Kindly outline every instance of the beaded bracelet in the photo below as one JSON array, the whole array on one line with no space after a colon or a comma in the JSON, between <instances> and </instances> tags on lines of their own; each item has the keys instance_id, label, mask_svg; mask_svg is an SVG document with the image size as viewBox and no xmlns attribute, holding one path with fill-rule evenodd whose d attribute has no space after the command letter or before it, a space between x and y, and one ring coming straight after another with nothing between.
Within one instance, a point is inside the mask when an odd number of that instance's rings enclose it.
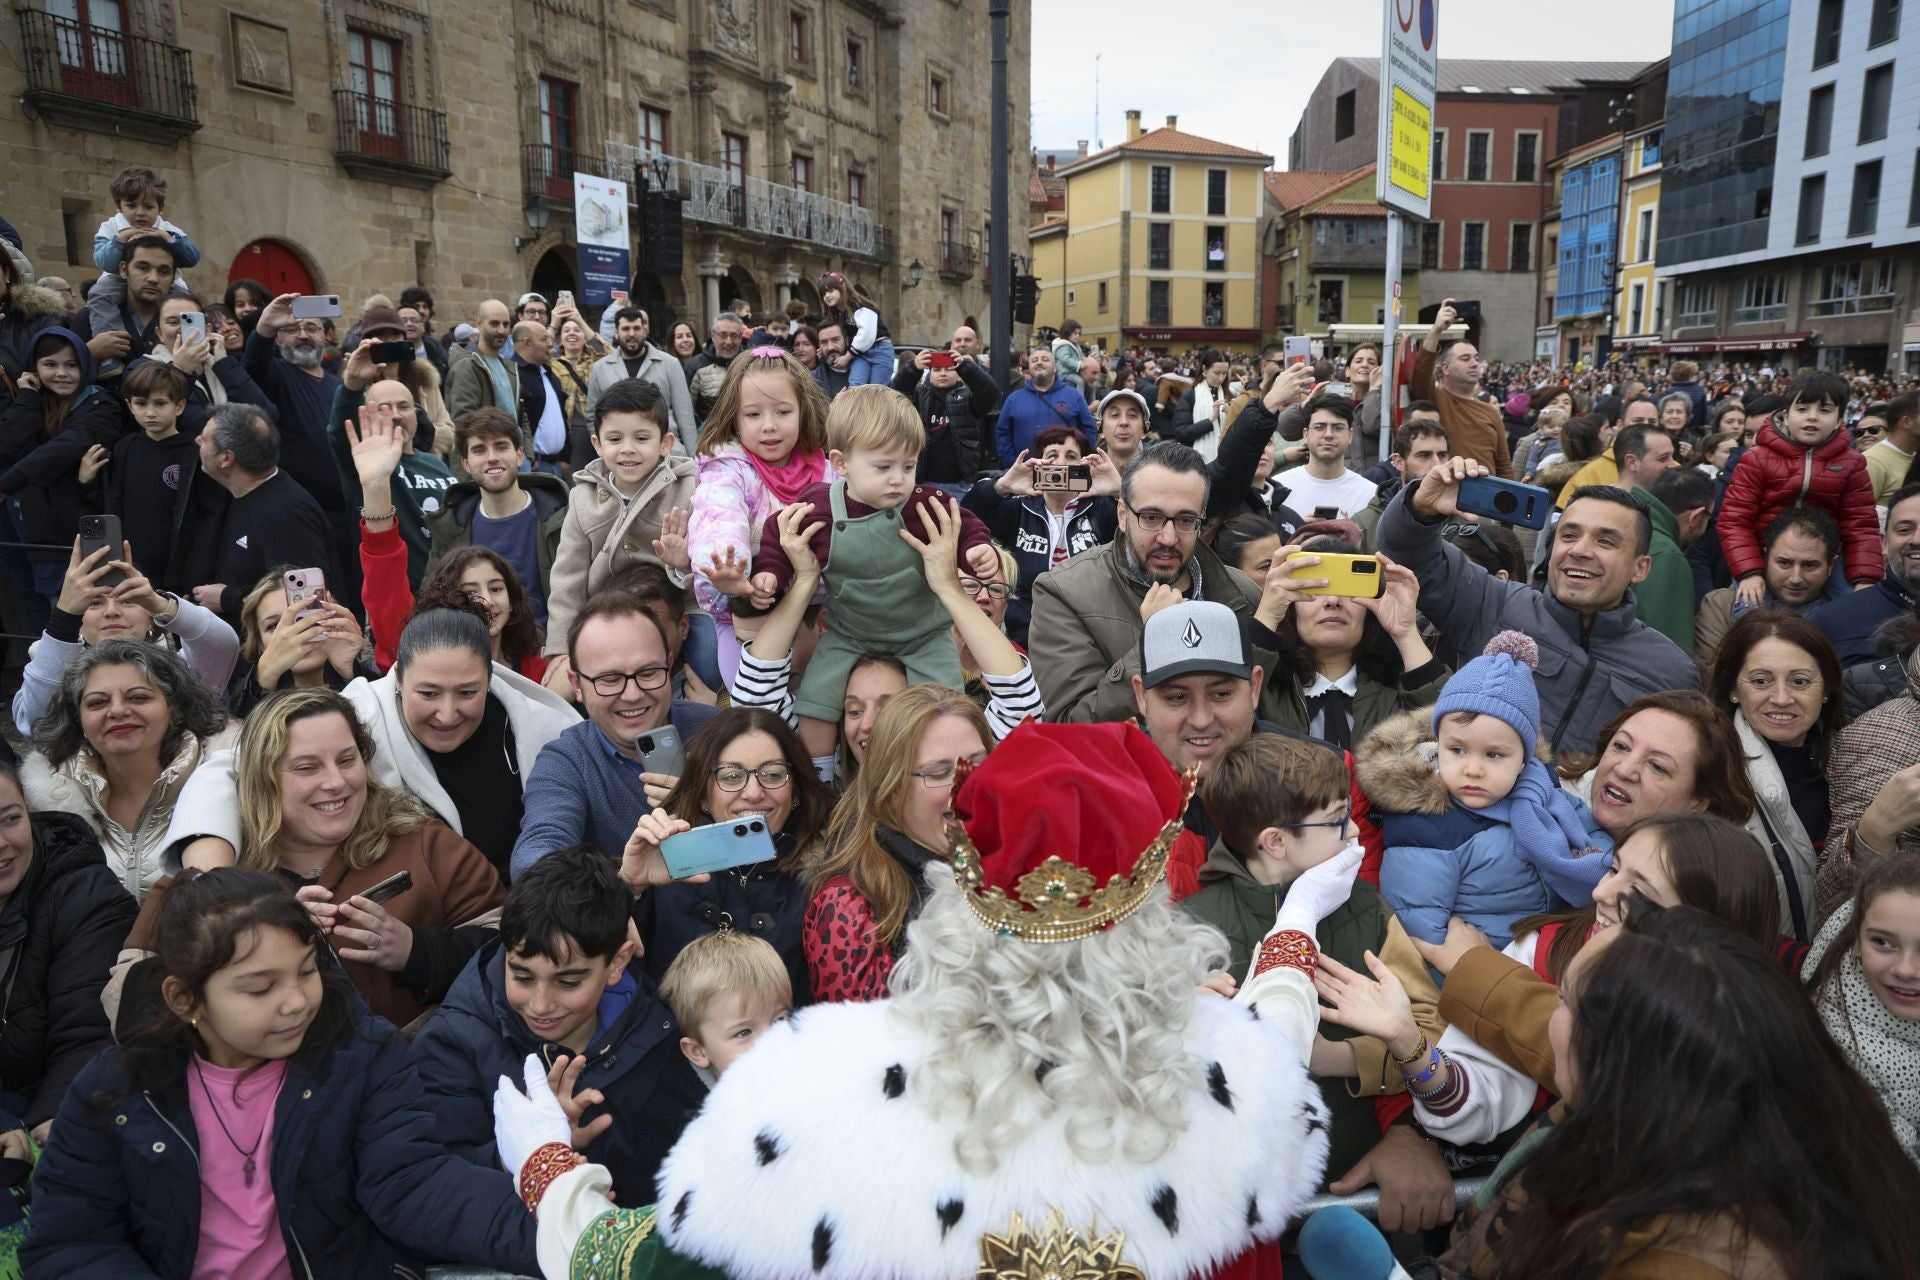
<instances>
[{"instance_id":1,"label":"beaded bracelet","mask_svg":"<svg viewBox=\"0 0 1920 1280\"><path fill-rule=\"evenodd\" d=\"M1437 1046L1429 1048L1427 1064L1420 1072L1406 1077L1410 1089L1431 1081L1437 1074L1442 1063L1442 1055Z\"/></svg>"},{"instance_id":2,"label":"beaded bracelet","mask_svg":"<svg viewBox=\"0 0 1920 1280\"><path fill-rule=\"evenodd\" d=\"M1422 1100L1430 1103L1453 1091L1459 1084L1461 1077L1457 1069L1454 1069L1450 1059L1436 1050L1434 1060L1420 1079L1409 1079L1409 1091ZM1426 1084L1434 1078L1442 1061L1450 1068L1448 1081L1436 1088L1422 1092L1418 1086Z\"/></svg>"}]
</instances>

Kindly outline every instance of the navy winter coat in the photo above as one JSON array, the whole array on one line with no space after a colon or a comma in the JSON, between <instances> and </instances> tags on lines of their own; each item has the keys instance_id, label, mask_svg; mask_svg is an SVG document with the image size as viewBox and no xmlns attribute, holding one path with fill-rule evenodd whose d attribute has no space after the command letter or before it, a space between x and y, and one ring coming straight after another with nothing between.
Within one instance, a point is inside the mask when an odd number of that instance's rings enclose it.
<instances>
[{"instance_id":1,"label":"navy winter coat","mask_svg":"<svg viewBox=\"0 0 1920 1280\"><path fill-rule=\"evenodd\" d=\"M313 1280L361 1280L419 1272L418 1259L457 1261L538 1276L534 1223L504 1171L482 1169L446 1151L404 1043L389 1023L362 1015L329 1055L311 1066L291 1066L276 1105L270 1172L292 1273ZM30 1233L20 1252L27 1276L192 1279L199 1237L201 1198L196 1133L183 1077L164 1094L135 1093L102 1110L90 1104L96 1093L112 1098L127 1087L121 1051L110 1047L78 1076L54 1123L51 1142L35 1170Z\"/></svg>"},{"instance_id":2,"label":"navy winter coat","mask_svg":"<svg viewBox=\"0 0 1920 1280\"><path fill-rule=\"evenodd\" d=\"M638 987L633 999L610 1027L599 1030L585 1052L589 1060L577 1087L600 1091L607 1101L588 1110L587 1122L611 1112L617 1121L583 1151L588 1159L609 1168L618 1202L631 1208L654 1204L656 1171L692 1115L703 1104L707 1090L679 1049L680 1030L657 996L655 985L634 966L627 971ZM497 938L478 951L414 1041L413 1054L443 1142L455 1152L489 1168L497 1166L492 1099L500 1075L518 1080L526 1056L533 1053L549 1064L570 1050L536 1036L506 1002L505 949Z\"/></svg>"}]
</instances>

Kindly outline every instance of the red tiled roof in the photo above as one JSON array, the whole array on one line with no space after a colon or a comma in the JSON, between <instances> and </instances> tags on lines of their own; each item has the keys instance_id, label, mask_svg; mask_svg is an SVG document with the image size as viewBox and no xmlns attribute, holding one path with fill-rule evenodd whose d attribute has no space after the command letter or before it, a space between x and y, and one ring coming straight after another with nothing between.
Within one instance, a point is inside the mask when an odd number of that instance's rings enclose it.
<instances>
[{"instance_id":1,"label":"red tiled roof","mask_svg":"<svg viewBox=\"0 0 1920 1280\"><path fill-rule=\"evenodd\" d=\"M1311 212L1317 216L1354 217L1385 217L1386 211L1382 206L1371 203L1347 202L1333 202L1316 208Z\"/></svg>"},{"instance_id":2,"label":"red tiled roof","mask_svg":"<svg viewBox=\"0 0 1920 1280\"><path fill-rule=\"evenodd\" d=\"M1107 148L1070 165L1062 166L1059 172L1067 173L1095 162L1109 159L1120 153L1186 154L1214 158L1271 162L1271 157L1263 153L1204 138L1174 129L1162 127L1144 133L1139 137Z\"/></svg>"},{"instance_id":3,"label":"red tiled roof","mask_svg":"<svg viewBox=\"0 0 1920 1280\"><path fill-rule=\"evenodd\" d=\"M1269 172L1265 176L1267 190L1284 211L1291 211L1340 189L1374 170L1374 164L1370 163L1348 172L1319 171L1293 171Z\"/></svg>"}]
</instances>

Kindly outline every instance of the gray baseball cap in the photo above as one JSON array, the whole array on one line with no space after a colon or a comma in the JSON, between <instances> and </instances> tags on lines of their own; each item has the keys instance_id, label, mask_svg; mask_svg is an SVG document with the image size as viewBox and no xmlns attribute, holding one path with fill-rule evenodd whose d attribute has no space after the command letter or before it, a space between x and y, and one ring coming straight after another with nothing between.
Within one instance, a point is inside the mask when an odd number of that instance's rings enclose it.
<instances>
[{"instance_id":1,"label":"gray baseball cap","mask_svg":"<svg viewBox=\"0 0 1920 1280\"><path fill-rule=\"evenodd\" d=\"M1117 389L1109 392L1099 401L1095 413L1096 420L1103 416L1106 408L1118 400L1130 399L1137 404L1144 419L1151 419L1151 410L1144 396L1132 389Z\"/></svg>"},{"instance_id":2,"label":"gray baseball cap","mask_svg":"<svg viewBox=\"0 0 1920 1280\"><path fill-rule=\"evenodd\" d=\"M1146 622L1141 639L1141 679L1147 689L1168 680L1195 673L1213 673L1250 681L1252 670L1250 648L1243 624L1230 607L1217 602L1187 601L1158 611Z\"/></svg>"}]
</instances>

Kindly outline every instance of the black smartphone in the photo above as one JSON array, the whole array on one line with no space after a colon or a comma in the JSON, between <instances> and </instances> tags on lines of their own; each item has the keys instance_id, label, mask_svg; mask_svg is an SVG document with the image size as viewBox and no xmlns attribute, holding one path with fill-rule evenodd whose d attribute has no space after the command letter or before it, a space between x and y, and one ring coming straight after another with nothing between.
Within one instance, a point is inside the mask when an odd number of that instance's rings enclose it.
<instances>
[{"instance_id":1,"label":"black smartphone","mask_svg":"<svg viewBox=\"0 0 1920 1280\"><path fill-rule=\"evenodd\" d=\"M121 520L117 514L81 515L78 526L82 560L102 547L109 548L108 559L119 559L124 550ZM119 570L112 570L99 580L101 585L109 588L116 587L125 581L125 573Z\"/></svg>"},{"instance_id":2,"label":"black smartphone","mask_svg":"<svg viewBox=\"0 0 1920 1280\"><path fill-rule=\"evenodd\" d=\"M1340 518L1340 513L1338 508L1334 506L1316 506L1313 511L1313 519L1317 521L1335 520Z\"/></svg>"},{"instance_id":3,"label":"black smartphone","mask_svg":"<svg viewBox=\"0 0 1920 1280\"><path fill-rule=\"evenodd\" d=\"M415 350L412 344L403 340L374 342L370 344L371 357L374 362L381 364L393 364L412 360L415 356Z\"/></svg>"},{"instance_id":4,"label":"black smartphone","mask_svg":"<svg viewBox=\"0 0 1920 1280\"><path fill-rule=\"evenodd\" d=\"M1463 478L1457 489L1457 506L1460 511L1484 517L1501 523L1539 530L1544 527L1552 510L1553 495L1545 488L1491 476Z\"/></svg>"},{"instance_id":5,"label":"black smartphone","mask_svg":"<svg viewBox=\"0 0 1920 1280\"><path fill-rule=\"evenodd\" d=\"M348 896L356 896L378 904L383 904L408 891L413 887L411 871L407 869L402 870L361 892Z\"/></svg>"}]
</instances>

